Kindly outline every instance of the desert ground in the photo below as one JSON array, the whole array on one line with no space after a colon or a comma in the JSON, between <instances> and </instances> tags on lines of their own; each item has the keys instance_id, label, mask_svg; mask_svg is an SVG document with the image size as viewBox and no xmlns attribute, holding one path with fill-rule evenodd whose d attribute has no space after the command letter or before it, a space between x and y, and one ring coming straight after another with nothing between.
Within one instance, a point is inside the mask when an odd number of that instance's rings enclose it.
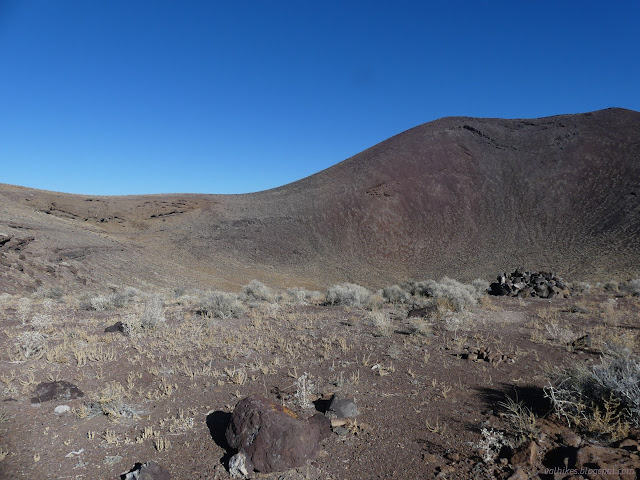
<instances>
[{"instance_id":1,"label":"desert ground","mask_svg":"<svg viewBox=\"0 0 640 480\"><path fill-rule=\"evenodd\" d=\"M638 353L639 298L616 285L575 287L582 293L551 299L464 295L472 289L446 290L442 296L413 298L394 289L393 300L373 294L362 306L328 305L326 295L301 289L278 294L254 282L239 299L230 294L221 305L203 292L170 292L159 296L129 289L103 296L75 298L56 291L42 291L31 297L3 295L1 305L4 330L0 370L2 478L118 478L137 464L154 460L174 478L231 478L226 467L232 453L223 436L236 402L256 393L305 417L322 410L322 401L334 395L355 400L359 414L322 441L318 457L299 468L282 472L249 474L251 478L294 479L397 478L572 478L568 468L615 468L627 473L611 476L584 475L584 478L635 478L639 470L637 418L615 401L620 391L593 393L592 406L585 387L584 409L564 416L548 395L562 390L562 381L575 366L588 371L621 354L627 363ZM75 386L49 399L39 385L65 381ZM408 309L417 303L428 306L426 316L407 317ZM587 451L597 446L609 447L594 460ZM635 394L636 409L638 370L635 362ZM486 348L488 358L476 358ZM587 334L589 342L575 342Z\"/></svg>"},{"instance_id":2,"label":"desert ground","mask_svg":"<svg viewBox=\"0 0 640 480\"><path fill-rule=\"evenodd\" d=\"M405 479L564 479L639 478L640 455L640 113L618 108L591 113L522 120L446 118L411 129L313 176L276 189L244 195L185 194L107 197L51 192L1 184L0 191L0 479L226 479L238 476L278 480ZM239 403L254 395L299 426L317 414L319 438L308 444L314 455L291 467L272 471L233 468L239 455L252 456L228 443ZM338 398L356 408L338 415L332 405Z\"/></svg>"}]
</instances>

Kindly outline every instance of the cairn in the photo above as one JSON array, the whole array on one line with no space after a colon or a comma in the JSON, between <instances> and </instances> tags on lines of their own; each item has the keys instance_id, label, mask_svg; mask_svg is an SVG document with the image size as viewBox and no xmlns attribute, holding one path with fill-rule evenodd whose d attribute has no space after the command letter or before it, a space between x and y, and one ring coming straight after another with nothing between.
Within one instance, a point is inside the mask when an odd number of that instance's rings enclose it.
<instances>
[{"instance_id":1,"label":"cairn","mask_svg":"<svg viewBox=\"0 0 640 480\"><path fill-rule=\"evenodd\" d=\"M526 271L520 266L511 274L503 273L497 276L497 282L492 283L489 288L489 294L497 296L528 297L535 297L551 299L557 296L561 296L568 297L571 293L562 279L554 273L541 271L539 272Z\"/></svg>"}]
</instances>

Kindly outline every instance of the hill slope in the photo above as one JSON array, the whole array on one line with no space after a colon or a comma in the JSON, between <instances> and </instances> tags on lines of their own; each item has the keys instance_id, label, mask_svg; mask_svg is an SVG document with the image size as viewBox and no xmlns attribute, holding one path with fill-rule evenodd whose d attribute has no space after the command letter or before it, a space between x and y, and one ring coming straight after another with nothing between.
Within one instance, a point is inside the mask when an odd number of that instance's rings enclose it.
<instances>
[{"instance_id":1,"label":"hill slope","mask_svg":"<svg viewBox=\"0 0 640 480\"><path fill-rule=\"evenodd\" d=\"M528 120L481 119L461 117L445 118L413 128L317 174L279 188L246 195L159 195L116 197L88 197L0 185L0 289L34 288L39 284L121 284L147 286L187 284L191 286L233 288L256 278L278 285L324 286L337 281L352 281L375 287L405 279L450 276L466 279L480 276L488 279L500 271L521 264L533 269L555 270L567 278L597 279L640 276L640 113L622 109L609 109L596 112Z\"/></svg>"}]
</instances>

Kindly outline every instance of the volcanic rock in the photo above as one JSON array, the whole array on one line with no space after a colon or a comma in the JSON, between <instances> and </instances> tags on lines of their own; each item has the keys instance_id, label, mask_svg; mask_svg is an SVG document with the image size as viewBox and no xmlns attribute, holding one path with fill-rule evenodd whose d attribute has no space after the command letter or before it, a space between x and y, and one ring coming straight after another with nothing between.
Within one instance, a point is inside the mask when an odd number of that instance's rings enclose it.
<instances>
[{"instance_id":1,"label":"volcanic rock","mask_svg":"<svg viewBox=\"0 0 640 480\"><path fill-rule=\"evenodd\" d=\"M499 296L538 297L551 299L559 295L567 297L570 293L562 279L553 273L549 272L536 272L524 271L523 267L518 267L512 274L502 273L497 276L497 282L490 284L489 293L492 295Z\"/></svg>"},{"instance_id":2,"label":"volcanic rock","mask_svg":"<svg viewBox=\"0 0 640 480\"><path fill-rule=\"evenodd\" d=\"M150 461L140 465L130 472L124 474L124 480L171 480L171 476L164 468L154 461Z\"/></svg>"},{"instance_id":3,"label":"volcanic rock","mask_svg":"<svg viewBox=\"0 0 640 480\"><path fill-rule=\"evenodd\" d=\"M229 425L226 431L226 438L230 447L244 453L255 470L265 473L288 470L302 466L305 462L316 457L320 449L319 443L330 431L330 420L319 413L307 420L300 419L294 412L255 394L243 399L236 405ZM250 464L246 461L245 466Z\"/></svg>"},{"instance_id":4,"label":"volcanic rock","mask_svg":"<svg viewBox=\"0 0 640 480\"><path fill-rule=\"evenodd\" d=\"M356 405L355 400L351 399L342 398L334 396L331 401L328 408L327 415L331 417L346 418L359 416L359 412Z\"/></svg>"},{"instance_id":5,"label":"volcanic rock","mask_svg":"<svg viewBox=\"0 0 640 480\"><path fill-rule=\"evenodd\" d=\"M55 381L53 382L45 382L38 384L31 400L32 403L41 403L56 400L69 400L84 396L84 393L75 385L69 382L63 381Z\"/></svg>"}]
</instances>

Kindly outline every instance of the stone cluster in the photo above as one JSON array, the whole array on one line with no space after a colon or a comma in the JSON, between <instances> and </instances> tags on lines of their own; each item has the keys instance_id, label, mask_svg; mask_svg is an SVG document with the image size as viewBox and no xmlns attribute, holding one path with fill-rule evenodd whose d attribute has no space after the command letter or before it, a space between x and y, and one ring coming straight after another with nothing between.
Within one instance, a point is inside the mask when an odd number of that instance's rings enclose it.
<instances>
[{"instance_id":1,"label":"stone cluster","mask_svg":"<svg viewBox=\"0 0 640 480\"><path fill-rule=\"evenodd\" d=\"M559 296L569 297L570 292L562 278L551 272L544 272L526 271L521 267L516 269L513 273L503 273L497 276L497 281L490 285L489 291L490 295L503 296L532 297L548 298L549 299Z\"/></svg>"}]
</instances>

